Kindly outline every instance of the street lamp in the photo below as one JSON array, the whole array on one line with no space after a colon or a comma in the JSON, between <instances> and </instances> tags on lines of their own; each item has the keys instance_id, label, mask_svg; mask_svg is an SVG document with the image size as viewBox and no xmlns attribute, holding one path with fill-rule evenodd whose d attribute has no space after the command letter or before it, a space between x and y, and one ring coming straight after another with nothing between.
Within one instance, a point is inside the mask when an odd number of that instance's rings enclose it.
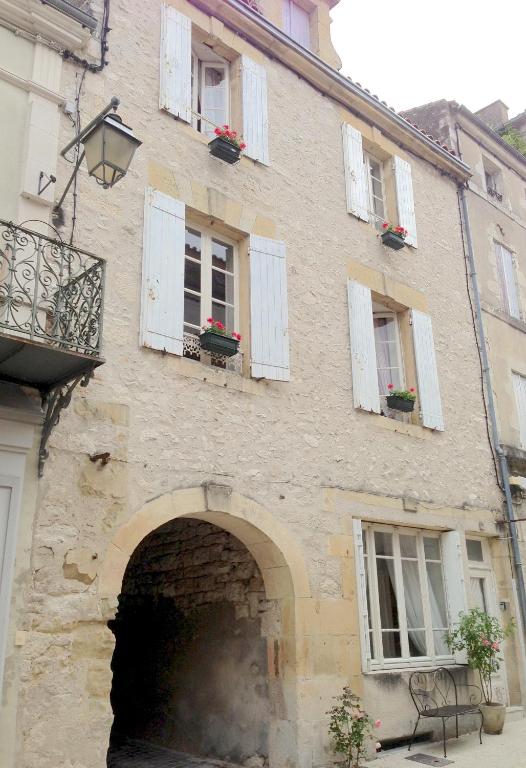
<instances>
[{"instance_id":1,"label":"street lamp","mask_svg":"<svg viewBox=\"0 0 526 768\"><path fill-rule=\"evenodd\" d=\"M76 145L83 144L83 150L80 154L72 174L60 199L54 207L54 213L58 212L85 156L88 173L95 178L97 182L105 188L110 188L125 176L136 150L142 142L135 137L131 128L123 124L122 119L115 113L120 101L114 96L110 102L80 133L76 135L60 153L63 157ZM109 114L112 109L114 114Z\"/></svg>"}]
</instances>

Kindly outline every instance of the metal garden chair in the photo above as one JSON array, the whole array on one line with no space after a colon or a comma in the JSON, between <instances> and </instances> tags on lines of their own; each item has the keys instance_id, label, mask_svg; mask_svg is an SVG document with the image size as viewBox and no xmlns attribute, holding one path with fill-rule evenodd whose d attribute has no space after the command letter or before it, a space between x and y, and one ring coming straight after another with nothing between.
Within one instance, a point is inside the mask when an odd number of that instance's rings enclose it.
<instances>
[{"instance_id":1,"label":"metal garden chair","mask_svg":"<svg viewBox=\"0 0 526 768\"><path fill-rule=\"evenodd\" d=\"M409 682L410 693L418 713L418 717L408 749L410 750L421 718L437 718L442 720L442 726L444 757L447 757L446 750L446 721L450 718L454 717L456 721L456 735L458 739L458 720L459 716L475 714L480 716L481 720L479 732L479 740L482 745L483 714L479 706L482 696L480 688L472 685L457 685L453 676L448 669L442 667L426 671L416 671L411 674ZM467 693L469 702L460 703L458 699L458 688L470 689Z\"/></svg>"}]
</instances>

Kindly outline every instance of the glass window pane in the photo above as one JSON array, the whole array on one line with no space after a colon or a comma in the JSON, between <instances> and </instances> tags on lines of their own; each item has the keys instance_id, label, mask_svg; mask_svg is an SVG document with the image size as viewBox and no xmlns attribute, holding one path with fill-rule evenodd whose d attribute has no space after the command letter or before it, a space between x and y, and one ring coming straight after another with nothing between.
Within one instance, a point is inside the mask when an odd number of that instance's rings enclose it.
<instances>
[{"instance_id":1,"label":"glass window pane","mask_svg":"<svg viewBox=\"0 0 526 768\"><path fill-rule=\"evenodd\" d=\"M400 534L399 538L400 542L400 549L402 557L408 557L415 558L417 557L417 553L416 536L410 535Z\"/></svg>"},{"instance_id":2,"label":"glass window pane","mask_svg":"<svg viewBox=\"0 0 526 768\"><path fill-rule=\"evenodd\" d=\"M424 544L425 556L427 560L440 560L440 553L439 542L438 538L424 537Z\"/></svg>"},{"instance_id":3,"label":"glass window pane","mask_svg":"<svg viewBox=\"0 0 526 768\"><path fill-rule=\"evenodd\" d=\"M184 321L193 325L200 326L200 297L185 292L184 299Z\"/></svg>"},{"instance_id":4,"label":"glass window pane","mask_svg":"<svg viewBox=\"0 0 526 768\"><path fill-rule=\"evenodd\" d=\"M221 66L216 67L208 65L204 65L204 87L201 96L201 114L216 125L222 125L228 122L227 107L228 101L228 97L226 81L226 71L225 67ZM214 126L205 121L202 127L203 132L210 136L214 136Z\"/></svg>"},{"instance_id":5,"label":"glass window pane","mask_svg":"<svg viewBox=\"0 0 526 768\"><path fill-rule=\"evenodd\" d=\"M393 552L392 534L387 532L375 531L374 534L375 545L376 555L383 555L392 556Z\"/></svg>"},{"instance_id":6,"label":"glass window pane","mask_svg":"<svg viewBox=\"0 0 526 768\"><path fill-rule=\"evenodd\" d=\"M215 299L232 304L234 303L234 280L233 275L214 269L212 271L212 298Z\"/></svg>"},{"instance_id":7,"label":"glass window pane","mask_svg":"<svg viewBox=\"0 0 526 768\"><path fill-rule=\"evenodd\" d=\"M201 237L200 233L192 229L186 228L185 233L185 254L190 257L199 260L201 259Z\"/></svg>"},{"instance_id":8,"label":"glass window pane","mask_svg":"<svg viewBox=\"0 0 526 768\"><path fill-rule=\"evenodd\" d=\"M450 650L449 650L444 638L445 634L445 629L435 630L433 633L435 652L436 655L451 655Z\"/></svg>"},{"instance_id":9,"label":"glass window pane","mask_svg":"<svg viewBox=\"0 0 526 768\"><path fill-rule=\"evenodd\" d=\"M411 629L408 633L409 649L409 653L411 657L417 657L426 656L427 652L425 634L424 630L415 631Z\"/></svg>"},{"instance_id":10,"label":"glass window pane","mask_svg":"<svg viewBox=\"0 0 526 768\"><path fill-rule=\"evenodd\" d=\"M432 621L432 628L447 627L448 625L441 563L428 563L426 565L428 581L428 587Z\"/></svg>"},{"instance_id":11,"label":"glass window pane","mask_svg":"<svg viewBox=\"0 0 526 768\"><path fill-rule=\"evenodd\" d=\"M225 306L214 301L212 304L212 315L215 320L220 320L226 327L227 331L232 332L237 329L234 328L234 308L230 306Z\"/></svg>"},{"instance_id":12,"label":"glass window pane","mask_svg":"<svg viewBox=\"0 0 526 768\"><path fill-rule=\"evenodd\" d=\"M479 540L467 539L466 542L467 548L468 560L472 561L481 562L483 561L483 557L482 542Z\"/></svg>"},{"instance_id":13,"label":"glass window pane","mask_svg":"<svg viewBox=\"0 0 526 768\"><path fill-rule=\"evenodd\" d=\"M382 636L383 654L384 658L401 658L400 632L383 632Z\"/></svg>"},{"instance_id":14,"label":"glass window pane","mask_svg":"<svg viewBox=\"0 0 526 768\"><path fill-rule=\"evenodd\" d=\"M234 272L233 255L233 247L214 239L212 241L212 266L231 272Z\"/></svg>"},{"instance_id":15,"label":"glass window pane","mask_svg":"<svg viewBox=\"0 0 526 768\"><path fill-rule=\"evenodd\" d=\"M200 263L185 259L185 272L184 287L194 291L201 292L201 267Z\"/></svg>"},{"instance_id":16,"label":"glass window pane","mask_svg":"<svg viewBox=\"0 0 526 768\"><path fill-rule=\"evenodd\" d=\"M378 591L379 595L381 627L387 629L399 628L398 609L395 588L394 563L393 559L377 559L376 563L377 567Z\"/></svg>"},{"instance_id":17,"label":"glass window pane","mask_svg":"<svg viewBox=\"0 0 526 768\"><path fill-rule=\"evenodd\" d=\"M403 564L403 570L404 592L407 622L408 628L424 628L424 623L423 606L422 599L420 581L417 561L405 561Z\"/></svg>"}]
</instances>

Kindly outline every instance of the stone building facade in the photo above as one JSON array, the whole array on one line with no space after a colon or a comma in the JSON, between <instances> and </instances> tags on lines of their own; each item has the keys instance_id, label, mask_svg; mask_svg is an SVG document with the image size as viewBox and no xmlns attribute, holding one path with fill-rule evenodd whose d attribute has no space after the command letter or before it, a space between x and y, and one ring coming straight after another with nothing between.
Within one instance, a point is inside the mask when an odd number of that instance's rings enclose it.
<instances>
[{"instance_id":1,"label":"stone building facade","mask_svg":"<svg viewBox=\"0 0 526 768\"><path fill-rule=\"evenodd\" d=\"M349 683L382 725L377 737L386 743L410 735L416 718L406 685L412 669L446 663L465 677L465 669L444 647L443 633L484 589L488 610L505 617L517 615L507 543L497 523L503 509L485 424L477 348L468 298L456 187L470 177L469 165L336 70L339 60L330 43L328 3L217 2L112 3L107 67L88 71L76 60L96 61L104 3L90 9L98 25L73 58L49 47L60 64L54 105L59 127L47 140L55 155L75 136L75 103L85 123L117 95L123 120L143 142L124 180L104 190L82 169L56 223L61 238L107 260L102 363L85 388L77 387L49 437L43 477L37 480L40 416L34 390L12 381L2 389L2 468L14 491L4 508L19 525L6 550L13 568L8 592L1 734L3 768L103 767L111 736L138 738L194 753L277 768L310 768L333 765L325 715L335 696ZM505 664L495 686L501 701L520 709L524 695L519 635L506 643ZM228 360L201 350L198 330L209 314L242 335L239 353ZM248 148L233 166L208 153L215 125L226 123L242 132ZM41 206L39 219L51 223L51 206L67 183L72 166L60 158L48 204L13 187L7 219L16 218L20 197ZM417 390L416 409L407 415L389 408L387 383ZM379 238L384 218L409 230L405 246L395 253ZM86 30L70 8L51 9ZM34 78L25 78L25 93L35 92Z\"/></svg>"}]
</instances>

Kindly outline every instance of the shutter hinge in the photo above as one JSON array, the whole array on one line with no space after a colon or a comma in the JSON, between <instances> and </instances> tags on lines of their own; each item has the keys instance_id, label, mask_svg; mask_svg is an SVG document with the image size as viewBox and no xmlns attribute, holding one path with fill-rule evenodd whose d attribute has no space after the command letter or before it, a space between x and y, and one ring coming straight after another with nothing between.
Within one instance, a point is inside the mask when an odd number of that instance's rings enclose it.
<instances>
[{"instance_id":1,"label":"shutter hinge","mask_svg":"<svg viewBox=\"0 0 526 768\"><path fill-rule=\"evenodd\" d=\"M409 325L412 326L413 324L413 316L411 312L409 319Z\"/></svg>"}]
</instances>

